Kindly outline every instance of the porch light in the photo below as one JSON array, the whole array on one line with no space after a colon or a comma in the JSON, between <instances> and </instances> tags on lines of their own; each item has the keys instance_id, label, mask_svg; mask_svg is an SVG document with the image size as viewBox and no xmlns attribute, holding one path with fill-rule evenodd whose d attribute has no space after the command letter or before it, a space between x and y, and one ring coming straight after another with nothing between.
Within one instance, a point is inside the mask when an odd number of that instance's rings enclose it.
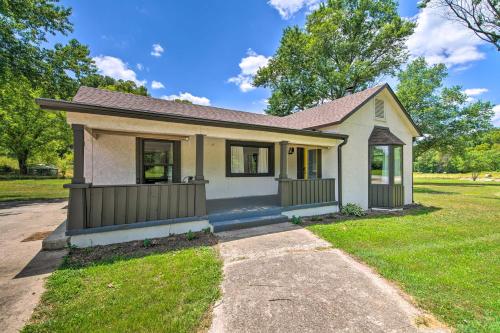
<instances>
[{"instance_id":1,"label":"porch light","mask_svg":"<svg viewBox=\"0 0 500 333\"><path fill-rule=\"evenodd\" d=\"M294 153L294 147L290 147L288 150L288 154L291 155Z\"/></svg>"}]
</instances>

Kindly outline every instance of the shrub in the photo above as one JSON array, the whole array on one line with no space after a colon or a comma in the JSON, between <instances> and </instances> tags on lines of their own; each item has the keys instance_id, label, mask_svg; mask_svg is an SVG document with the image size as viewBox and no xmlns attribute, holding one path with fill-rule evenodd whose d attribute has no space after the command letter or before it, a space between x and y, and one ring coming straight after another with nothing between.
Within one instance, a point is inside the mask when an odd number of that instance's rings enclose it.
<instances>
[{"instance_id":1,"label":"shrub","mask_svg":"<svg viewBox=\"0 0 500 333\"><path fill-rule=\"evenodd\" d=\"M149 239L144 239L143 241L143 245L146 249L147 248L151 246L151 240Z\"/></svg>"},{"instance_id":2,"label":"shrub","mask_svg":"<svg viewBox=\"0 0 500 333\"><path fill-rule=\"evenodd\" d=\"M349 203L342 207L341 212L343 215L354 216L358 216L358 217L366 215L362 208L358 205L353 203Z\"/></svg>"},{"instance_id":3,"label":"shrub","mask_svg":"<svg viewBox=\"0 0 500 333\"><path fill-rule=\"evenodd\" d=\"M186 234L186 239L190 241L195 239L196 237L195 233L193 233L190 229Z\"/></svg>"},{"instance_id":4,"label":"shrub","mask_svg":"<svg viewBox=\"0 0 500 333\"><path fill-rule=\"evenodd\" d=\"M293 217L292 215L291 222L292 223L296 225L300 225L302 223L302 219L299 217L294 215Z\"/></svg>"}]
</instances>

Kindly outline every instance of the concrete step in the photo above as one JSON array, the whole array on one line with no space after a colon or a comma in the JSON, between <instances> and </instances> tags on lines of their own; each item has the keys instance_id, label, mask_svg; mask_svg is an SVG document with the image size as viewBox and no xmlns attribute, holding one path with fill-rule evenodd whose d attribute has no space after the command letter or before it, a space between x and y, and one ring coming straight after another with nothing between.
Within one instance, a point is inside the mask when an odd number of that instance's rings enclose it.
<instances>
[{"instance_id":1,"label":"concrete step","mask_svg":"<svg viewBox=\"0 0 500 333\"><path fill-rule=\"evenodd\" d=\"M66 221L65 221L60 225L47 237L42 241L42 250L58 250L66 248L68 246L70 237L65 235L66 227Z\"/></svg>"},{"instance_id":2,"label":"concrete step","mask_svg":"<svg viewBox=\"0 0 500 333\"><path fill-rule=\"evenodd\" d=\"M286 222L289 219L285 216L280 214L274 214L276 215L255 216L236 219L224 220L220 221L210 222L213 226L215 232L219 232L239 229L248 228L278 223Z\"/></svg>"},{"instance_id":3,"label":"concrete step","mask_svg":"<svg viewBox=\"0 0 500 333\"><path fill-rule=\"evenodd\" d=\"M253 217L257 217L277 215L281 214L282 210L282 207L262 207L264 208L244 209L239 210L237 209L230 211L226 211L219 213L212 213L208 215L209 221L212 223L223 221L241 219Z\"/></svg>"}]
</instances>

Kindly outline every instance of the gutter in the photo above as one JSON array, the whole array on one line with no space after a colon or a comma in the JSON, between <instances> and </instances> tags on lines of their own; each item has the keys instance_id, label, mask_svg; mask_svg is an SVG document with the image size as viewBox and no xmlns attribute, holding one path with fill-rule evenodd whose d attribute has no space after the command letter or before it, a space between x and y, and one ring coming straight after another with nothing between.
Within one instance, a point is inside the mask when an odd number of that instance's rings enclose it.
<instances>
[{"instance_id":1,"label":"gutter","mask_svg":"<svg viewBox=\"0 0 500 333\"><path fill-rule=\"evenodd\" d=\"M338 203L339 211L341 210L342 206L342 146L344 146L348 141L348 137L344 138L342 143L338 145L338 152L337 150L338 155L337 160L338 158L338 166L337 171L338 169L338 176L337 174L338 180Z\"/></svg>"},{"instance_id":2,"label":"gutter","mask_svg":"<svg viewBox=\"0 0 500 333\"><path fill-rule=\"evenodd\" d=\"M42 98L38 98L34 101L44 110L51 110L102 115L114 116L172 122L217 127L257 130L296 135L322 138L346 140L348 136L343 134L329 133L311 130L287 128L264 125L260 125L248 123L240 123L228 121L223 121L189 117L180 115L133 109L114 108L95 105L82 103Z\"/></svg>"}]
</instances>

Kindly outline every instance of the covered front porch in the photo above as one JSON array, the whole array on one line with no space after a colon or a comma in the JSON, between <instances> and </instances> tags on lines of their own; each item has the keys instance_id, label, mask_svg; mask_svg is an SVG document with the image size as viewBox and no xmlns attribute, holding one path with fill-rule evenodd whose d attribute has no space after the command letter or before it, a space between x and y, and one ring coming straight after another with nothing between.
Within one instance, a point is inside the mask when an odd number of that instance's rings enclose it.
<instances>
[{"instance_id":1,"label":"covered front porch","mask_svg":"<svg viewBox=\"0 0 500 333\"><path fill-rule=\"evenodd\" d=\"M338 209L337 195L338 145L342 141L336 138L316 140L303 136L277 135L273 133L246 131L238 131L238 136L197 127L198 133L184 131L185 135L180 135L177 131L165 132L127 129L103 128L101 121L99 127L89 124L72 124L74 139L74 181L66 186L71 190L68 211L67 235L77 236L114 231L133 233L138 228L157 228L167 226L168 233L195 231L207 228L218 231L283 221L294 215L314 215L325 211L332 212ZM257 141L255 137L263 138Z\"/></svg>"}]
</instances>

